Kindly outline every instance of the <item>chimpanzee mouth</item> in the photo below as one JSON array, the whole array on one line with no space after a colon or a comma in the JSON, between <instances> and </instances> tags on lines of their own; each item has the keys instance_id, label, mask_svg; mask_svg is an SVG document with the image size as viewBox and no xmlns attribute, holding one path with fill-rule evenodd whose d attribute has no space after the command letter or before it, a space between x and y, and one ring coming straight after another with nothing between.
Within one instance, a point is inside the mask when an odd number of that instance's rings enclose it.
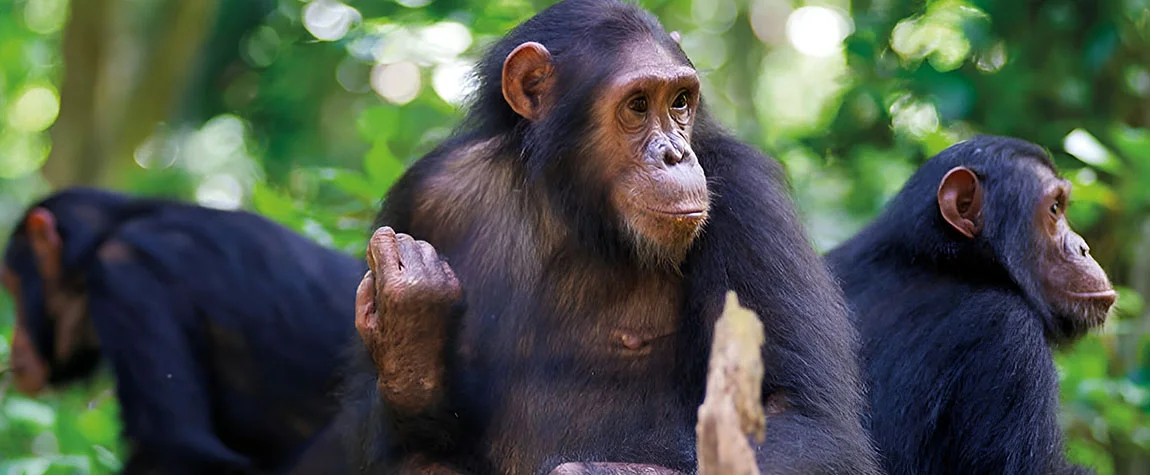
<instances>
[{"instance_id":1,"label":"chimpanzee mouth","mask_svg":"<svg viewBox=\"0 0 1150 475\"><path fill-rule=\"evenodd\" d=\"M679 219L700 219L705 217L707 212L706 208L696 208L681 210L662 210L647 208L647 211L654 214L663 215Z\"/></svg>"},{"instance_id":2,"label":"chimpanzee mouth","mask_svg":"<svg viewBox=\"0 0 1150 475\"><path fill-rule=\"evenodd\" d=\"M1112 299L1117 297L1117 292L1112 289L1107 289L1105 290L1086 292L1068 292L1068 294L1074 298L1086 300L1105 299Z\"/></svg>"}]
</instances>

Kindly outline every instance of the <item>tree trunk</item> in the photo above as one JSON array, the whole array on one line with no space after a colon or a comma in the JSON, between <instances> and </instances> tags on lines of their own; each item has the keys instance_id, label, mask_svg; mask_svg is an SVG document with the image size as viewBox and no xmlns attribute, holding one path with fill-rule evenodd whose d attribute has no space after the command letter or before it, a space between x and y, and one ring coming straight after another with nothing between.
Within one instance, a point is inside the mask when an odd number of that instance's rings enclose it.
<instances>
[{"instance_id":1,"label":"tree trunk","mask_svg":"<svg viewBox=\"0 0 1150 475\"><path fill-rule=\"evenodd\" d=\"M134 150L151 135L157 125L172 115L187 84L187 79L215 18L220 0L168 1L156 7L160 11L149 36L139 32L113 31L110 26L115 8L132 8L124 5L113 5L110 0L71 1L70 19L63 35L64 76L60 90L60 113L50 132L53 148L41 172L55 189L71 186L113 186L132 168ZM114 33L128 36L130 40L119 44L147 45L143 61L125 69L119 59L132 54L123 48L113 48L117 43L110 40ZM128 16L139 13L129 10Z\"/></svg>"},{"instance_id":2,"label":"tree trunk","mask_svg":"<svg viewBox=\"0 0 1150 475\"><path fill-rule=\"evenodd\" d=\"M60 110L56 121L49 132L52 143L52 149L41 171L53 188L77 185L93 185L106 160L101 141L93 124L98 122L96 117L97 83L94 79L98 77L104 60L107 34L104 30L109 10L109 0L82 0L70 2L70 18L63 34L63 50L64 72L60 90Z\"/></svg>"}]
</instances>

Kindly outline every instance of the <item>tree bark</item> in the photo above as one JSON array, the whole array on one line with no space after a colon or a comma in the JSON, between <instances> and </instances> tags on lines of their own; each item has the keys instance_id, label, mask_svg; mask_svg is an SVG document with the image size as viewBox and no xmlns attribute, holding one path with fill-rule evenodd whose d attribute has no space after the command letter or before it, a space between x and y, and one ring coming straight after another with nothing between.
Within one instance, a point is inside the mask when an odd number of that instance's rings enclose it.
<instances>
[{"instance_id":1,"label":"tree bark","mask_svg":"<svg viewBox=\"0 0 1150 475\"><path fill-rule=\"evenodd\" d=\"M748 435L761 442L765 436L765 414L761 396L761 389L764 372L761 349L764 342L763 327L756 314L740 306L734 292L728 292L724 313L715 326L705 399L698 411L697 437L698 465L700 475L759 475L759 471Z\"/></svg>"},{"instance_id":2,"label":"tree bark","mask_svg":"<svg viewBox=\"0 0 1150 475\"><path fill-rule=\"evenodd\" d=\"M220 0L168 1L162 6L153 37L143 37L139 34L118 32L133 37L131 43L150 45L141 64L129 70L109 71L119 65L114 59L127 53L113 49L111 22L114 4L109 0L85 0L70 2L70 18L63 35L64 74L60 92L60 114L50 131L53 147L41 172L54 189L72 186L111 186L124 175L117 172L131 169L135 149L151 135L157 125L172 115L187 84L190 71L214 22ZM111 93L112 89L126 87L129 92L124 95Z\"/></svg>"},{"instance_id":3,"label":"tree bark","mask_svg":"<svg viewBox=\"0 0 1150 475\"><path fill-rule=\"evenodd\" d=\"M70 1L70 17L63 33L63 50L64 72L60 90L60 108L58 116L49 133L52 143L52 149L41 172L54 189L74 185L92 185L99 171L103 168L106 157L102 152L102 146L93 124L97 122L96 112L97 82L106 50L106 35L104 30L109 10L109 0Z\"/></svg>"}]
</instances>

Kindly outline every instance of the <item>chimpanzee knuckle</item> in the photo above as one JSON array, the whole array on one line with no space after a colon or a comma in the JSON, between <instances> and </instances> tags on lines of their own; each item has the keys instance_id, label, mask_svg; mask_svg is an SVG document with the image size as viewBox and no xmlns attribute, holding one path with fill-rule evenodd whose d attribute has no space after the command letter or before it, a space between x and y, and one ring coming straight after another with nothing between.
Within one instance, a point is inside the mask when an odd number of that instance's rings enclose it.
<instances>
[{"instance_id":1,"label":"chimpanzee knuckle","mask_svg":"<svg viewBox=\"0 0 1150 475\"><path fill-rule=\"evenodd\" d=\"M369 250L372 254L378 254L379 251L386 247L390 247L395 245L395 238L393 234L388 231L385 231L386 228L381 228L374 233L369 240L368 246Z\"/></svg>"},{"instance_id":2,"label":"chimpanzee knuckle","mask_svg":"<svg viewBox=\"0 0 1150 475\"><path fill-rule=\"evenodd\" d=\"M376 272L394 274L401 272L399 269L401 262L398 253L386 255L379 259L375 270Z\"/></svg>"},{"instance_id":3,"label":"chimpanzee knuckle","mask_svg":"<svg viewBox=\"0 0 1150 475\"><path fill-rule=\"evenodd\" d=\"M364 337L368 335L373 334L379 329L380 325L378 315L374 312L367 312L357 319L355 323L357 331Z\"/></svg>"}]
</instances>

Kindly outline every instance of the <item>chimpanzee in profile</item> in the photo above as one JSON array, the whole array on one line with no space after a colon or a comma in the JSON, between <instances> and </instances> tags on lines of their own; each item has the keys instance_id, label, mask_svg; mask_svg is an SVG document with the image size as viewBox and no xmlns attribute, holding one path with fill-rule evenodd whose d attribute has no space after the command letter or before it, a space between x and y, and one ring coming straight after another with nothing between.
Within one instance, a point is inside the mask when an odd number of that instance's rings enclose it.
<instances>
[{"instance_id":1,"label":"chimpanzee in profile","mask_svg":"<svg viewBox=\"0 0 1150 475\"><path fill-rule=\"evenodd\" d=\"M372 473L546 474L557 473L628 473L653 466L689 473L695 471L695 423L704 392L711 333L729 289L762 318L766 326L764 400L769 412L766 441L756 446L758 462L766 474L872 474L878 469L860 418L863 405L855 335L840 291L807 240L790 202L780 165L722 130L703 110L698 74L673 38L652 15L631 4L613 0L566 0L540 12L493 46L478 67L478 87L467 118L452 138L414 164L388 193L368 254L370 271L357 295L357 326L364 343L363 370L355 375L341 420L354 471Z\"/></svg>"},{"instance_id":2,"label":"chimpanzee in profile","mask_svg":"<svg viewBox=\"0 0 1150 475\"><path fill-rule=\"evenodd\" d=\"M1058 422L1058 384L1051 348L1075 341L1090 329L1102 324L1116 296L1104 271L1089 254L1089 246L1068 225L1065 214L1071 184L1058 176L1054 165L1042 148L1018 139L981 136L946 149L923 166L873 223L827 256L853 308L863 340L863 355L870 386L872 436L890 474L1034 474L1091 473L1066 461Z\"/></svg>"},{"instance_id":3,"label":"chimpanzee in profile","mask_svg":"<svg viewBox=\"0 0 1150 475\"><path fill-rule=\"evenodd\" d=\"M259 216L78 188L57 193L32 207L18 226L7 247L2 270L4 288L15 297L17 318L13 339L11 367L18 390L32 396L48 385L64 385L90 377L102 360L113 370L130 455L123 472L181 474L272 472L290 466L312 435L329 423L339 403L329 392L336 387L348 344L353 338L353 289L367 268L362 262L323 247Z\"/></svg>"}]
</instances>

